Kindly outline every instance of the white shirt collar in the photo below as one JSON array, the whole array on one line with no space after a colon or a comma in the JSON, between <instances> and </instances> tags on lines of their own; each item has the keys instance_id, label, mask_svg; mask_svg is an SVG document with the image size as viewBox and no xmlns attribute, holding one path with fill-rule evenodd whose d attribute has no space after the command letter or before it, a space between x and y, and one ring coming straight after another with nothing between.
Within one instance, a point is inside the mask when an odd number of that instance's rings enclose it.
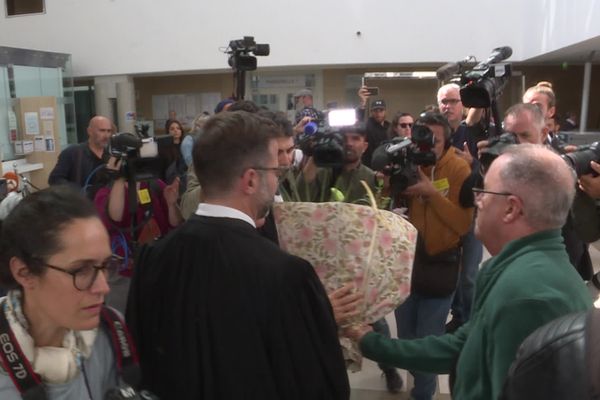
<instances>
[{"instance_id":1,"label":"white shirt collar","mask_svg":"<svg viewBox=\"0 0 600 400\"><path fill-rule=\"evenodd\" d=\"M251 217L239 210L229 207L220 205L204 203L200 203L195 213L196 215L203 216L213 217L228 218L238 219L246 222L256 228L255 222Z\"/></svg>"}]
</instances>

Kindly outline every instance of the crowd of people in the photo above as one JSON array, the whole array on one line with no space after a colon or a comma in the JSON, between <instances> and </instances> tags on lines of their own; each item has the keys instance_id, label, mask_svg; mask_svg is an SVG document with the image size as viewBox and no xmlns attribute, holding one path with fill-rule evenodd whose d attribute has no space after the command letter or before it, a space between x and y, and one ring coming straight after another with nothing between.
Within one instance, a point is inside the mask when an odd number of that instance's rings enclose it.
<instances>
[{"instance_id":1,"label":"crowd of people","mask_svg":"<svg viewBox=\"0 0 600 400\"><path fill-rule=\"evenodd\" d=\"M521 103L511 106L497 124L513 135L514 144L503 147L488 166L479 157L495 145L483 109L465 109L458 85L451 83L438 88L437 103L416 117L400 110L388 123L385 99L372 99L366 87L359 88L356 122L335 130L343 148L341 161L323 164L313 154L315 143L298 142L306 127L327 117L315 108L309 88L297 93L298 111L291 122L283 112L263 109L248 101L223 100L211 115L202 112L187 133L182 123L171 117L164 127L173 142L159 154L160 172L136 182L127 171L127 160L109 151L108 142L116 130L110 119L99 115L89 120L88 141L63 149L48 181L50 187L25 197L3 217L0 240L0 287L7 291L0 312L1 367L0 398L12 400L43 391L49 399L99 399L119 388L143 388L163 399L350 399L350 389L340 337L353 339L364 356L378 362L389 392L398 393L404 384L396 368L407 369L414 378L411 399L432 400L438 375L450 373L453 399L521 399L526 388L519 367L532 347L525 338L558 318L592 309L592 300L585 283L594 277L587 244L600 238L600 216L595 206L600 189L599 174L576 175L558 153L556 98L549 82L542 82L526 90ZM386 319L348 323L363 305L364 295L350 283L327 293L312 264L281 249L272 209L275 202L342 202L367 205L370 191L390 196L392 202L379 206L402 214L418 230L409 296L395 311L397 338L392 338ZM374 172L376 149L396 138L410 139L413 134L430 134L432 162L419 166L400 189L388 169ZM122 302L108 302L109 285L118 280L128 282ZM600 173L600 164L592 161L589 168ZM482 263L484 246L492 257ZM564 123L577 124L573 112Z\"/></svg>"}]
</instances>

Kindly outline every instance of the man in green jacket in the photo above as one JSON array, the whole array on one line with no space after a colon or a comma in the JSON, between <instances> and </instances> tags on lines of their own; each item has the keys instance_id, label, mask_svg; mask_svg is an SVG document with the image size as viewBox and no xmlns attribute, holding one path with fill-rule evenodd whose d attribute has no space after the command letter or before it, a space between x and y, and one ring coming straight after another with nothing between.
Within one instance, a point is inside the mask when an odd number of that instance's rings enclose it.
<instances>
[{"instance_id":1,"label":"man in green jacket","mask_svg":"<svg viewBox=\"0 0 600 400\"><path fill-rule=\"evenodd\" d=\"M436 373L448 373L456 368L456 378L453 389L453 398L462 400L477 399L497 399L520 342L538 327L565 314L589 309L593 302L582 280L571 265L562 240L560 229L566 219L575 191L575 179L573 173L559 156L539 145L521 144L510 148L493 162L485 178L484 189L475 189L477 214L474 231L493 257L485 262L477 278L472 316L469 322L453 333L412 340L392 340L372 332L368 326L351 327L344 333L359 342L363 355L374 360L388 363L400 368Z\"/></svg>"}]
</instances>

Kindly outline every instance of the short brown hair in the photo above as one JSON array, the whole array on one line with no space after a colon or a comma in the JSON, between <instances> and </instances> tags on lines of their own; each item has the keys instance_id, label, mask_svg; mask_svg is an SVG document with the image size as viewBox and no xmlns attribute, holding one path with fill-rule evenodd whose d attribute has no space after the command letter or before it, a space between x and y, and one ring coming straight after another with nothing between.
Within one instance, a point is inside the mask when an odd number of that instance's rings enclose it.
<instances>
[{"instance_id":1,"label":"short brown hair","mask_svg":"<svg viewBox=\"0 0 600 400\"><path fill-rule=\"evenodd\" d=\"M220 113L210 118L204 127L204 132L196 142L193 149L193 160L194 168L204 195L209 197L228 192L247 168L264 164L269 156L269 141L279 135L279 129L271 120L243 111L234 112Z\"/></svg>"}]
</instances>

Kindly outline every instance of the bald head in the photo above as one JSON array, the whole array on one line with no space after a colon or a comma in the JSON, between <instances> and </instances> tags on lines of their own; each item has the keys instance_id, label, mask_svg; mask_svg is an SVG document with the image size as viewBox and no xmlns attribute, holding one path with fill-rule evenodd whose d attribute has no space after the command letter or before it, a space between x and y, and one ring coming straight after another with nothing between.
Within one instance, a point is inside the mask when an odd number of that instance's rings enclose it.
<instances>
[{"instance_id":1,"label":"bald head","mask_svg":"<svg viewBox=\"0 0 600 400\"><path fill-rule=\"evenodd\" d=\"M491 164L499 169L499 175L501 183L505 190L520 197L523 203L523 215L529 226L535 230L553 229L562 227L565 222L575 194L575 174L558 155L543 146L528 144L522 144L510 147Z\"/></svg>"},{"instance_id":2,"label":"bald head","mask_svg":"<svg viewBox=\"0 0 600 400\"><path fill-rule=\"evenodd\" d=\"M113 132L113 124L111 120L103 116L94 116L90 121L87 130L88 135L89 139L88 143L91 149L97 152L99 151L101 153L103 149L107 146L110 138Z\"/></svg>"}]
</instances>

